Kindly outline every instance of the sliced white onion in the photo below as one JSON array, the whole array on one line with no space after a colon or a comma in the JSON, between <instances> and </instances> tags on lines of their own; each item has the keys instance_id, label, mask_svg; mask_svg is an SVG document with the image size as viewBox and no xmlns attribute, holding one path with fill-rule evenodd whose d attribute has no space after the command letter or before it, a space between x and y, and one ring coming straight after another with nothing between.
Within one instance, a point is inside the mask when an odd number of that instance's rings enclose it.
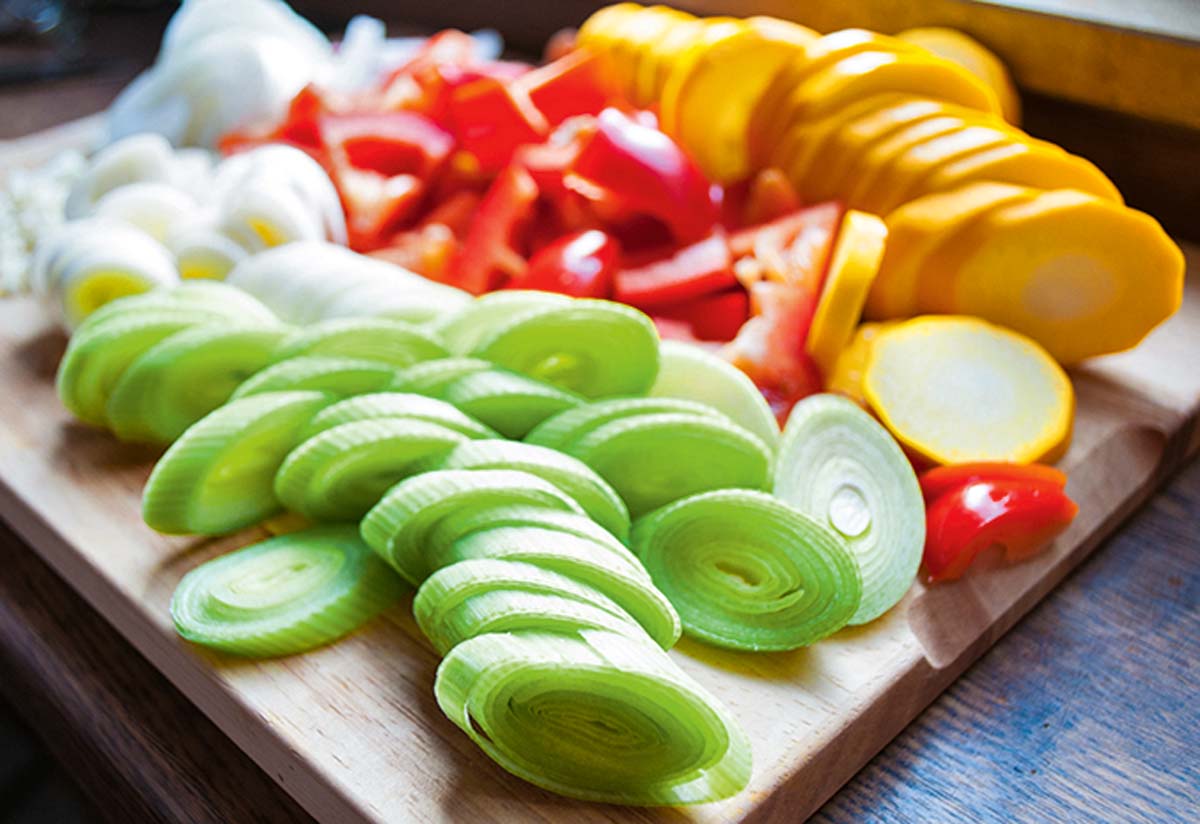
<instances>
[{"instance_id":1,"label":"sliced white onion","mask_svg":"<svg viewBox=\"0 0 1200 824\"><path fill-rule=\"evenodd\" d=\"M220 231L211 221L200 220L177 227L167 239L167 247L174 256L181 279L200 279L223 280L237 264L249 257L249 252L237 242Z\"/></svg>"},{"instance_id":2,"label":"sliced white onion","mask_svg":"<svg viewBox=\"0 0 1200 824\"><path fill-rule=\"evenodd\" d=\"M174 226L181 221L193 216L199 208L195 199L169 184L156 182L136 182L110 190L96 202L94 213L97 217L108 218L127 223L146 232L160 242L164 242Z\"/></svg>"},{"instance_id":3,"label":"sliced white onion","mask_svg":"<svg viewBox=\"0 0 1200 824\"><path fill-rule=\"evenodd\" d=\"M65 214L69 221L91 215L97 201L112 190L136 182L165 182L170 180L174 161L172 146L162 135L146 133L125 138L103 148L92 158L87 169L76 181L66 201Z\"/></svg>"}]
</instances>

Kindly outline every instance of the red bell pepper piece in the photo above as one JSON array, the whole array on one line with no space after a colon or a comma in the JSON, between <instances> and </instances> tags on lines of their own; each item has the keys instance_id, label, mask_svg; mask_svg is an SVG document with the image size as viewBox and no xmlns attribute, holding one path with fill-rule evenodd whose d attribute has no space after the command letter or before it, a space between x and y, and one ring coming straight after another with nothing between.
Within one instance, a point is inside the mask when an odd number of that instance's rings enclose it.
<instances>
[{"instance_id":1,"label":"red bell pepper piece","mask_svg":"<svg viewBox=\"0 0 1200 824\"><path fill-rule=\"evenodd\" d=\"M587 197L614 201L624 218L640 215L649 216L666 226L677 244L692 244L710 235L718 219L718 209L712 194L712 188L699 169L675 142L661 131L638 122L618 110L610 108L599 114L595 131L583 138L583 145L567 176L567 185Z\"/></svg>"},{"instance_id":2,"label":"red bell pepper piece","mask_svg":"<svg viewBox=\"0 0 1200 824\"><path fill-rule=\"evenodd\" d=\"M614 296L616 300L641 308L652 309L667 307L691 299L736 287L738 283L732 269L732 261L725 237L719 233L678 250L666 257L624 268L615 275Z\"/></svg>"},{"instance_id":3,"label":"red bell pepper piece","mask_svg":"<svg viewBox=\"0 0 1200 824\"><path fill-rule=\"evenodd\" d=\"M781 280L802 285L815 294L819 294L828 264L830 252L841 220L842 207L835 203L825 203L799 210L766 224L751 227L733 233L728 241L734 258L753 257L762 265L775 272Z\"/></svg>"},{"instance_id":4,"label":"red bell pepper piece","mask_svg":"<svg viewBox=\"0 0 1200 824\"><path fill-rule=\"evenodd\" d=\"M931 478L922 484L927 496L927 528L924 563L927 581L935 582L958 579L979 553L993 545L1003 545L1008 562L1018 561L1036 554L1066 529L1078 512L1078 506L1064 493L1065 476L1049 467L978 465L938 468L923 474Z\"/></svg>"},{"instance_id":5,"label":"red bell pepper piece","mask_svg":"<svg viewBox=\"0 0 1200 824\"><path fill-rule=\"evenodd\" d=\"M587 230L566 235L537 252L531 259L525 273L508 284L509 288L530 289L560 293L576 297L607 298L611 293L613 276L619 262L619 246L611 236L599 230Z\"/></svg>"},{"instance_id":6,"label":"red bell pepper piece","mask_svg":"<svg viewBox=\"0 0 1200 824\"><path fill-rule=\"evenodd\" d=\"M759 172L751 181L743 207L742 225L751 226L768 223L799 211L801 207L800 198L786 175L779 168L768 168Z\"/></svg>"},{"instance_id":7,"label":"red bell pepper piece","mask_svg":"<svg viewBox=\"0 0 1200 824\"><path fill-rule=\"evenodd\" d=\"M656 311L656 323L660 320L677 321L687 324L694 336L703 341L728 342L736 336L749 317L749 294L739 287L731 290L682 302Z\"/></svg>"},{"instance_id":8,"label":"red bell pepper piece","mask_svg":"<svg viewBox=\"0 0 1200 824\"><path fill-rule=\"evenodd\" d=\"M533 209L538 197L537 184L525 169L511 164L503 170L485 194L470 228L454 268L456 285L474 294L481 294L499 287L507 280L524 274L527 263L519 249L520 234L533 217Z\"/></svg>"},{"instance_id":9,"label":"red bell pepper piece","mask_svg":"<svg viewBox=\"0 0 1200 824\"><path fill-rule=\"evenodd\" d=\"M549 133L549 125L544 117L521 90L511 88L495 78L484 77L454 89L449 102L449 117L461 147L475 156L485 171L497 171L509 162L517 148L524 144L541 142Z\"/></svg>"},{"instance_id":10,"label":"red bell pepper piece","mask_svg":"<svg viewBox=\"0 0 1200 824\"><path fill-rule=\"evenodd\" d=\"M461 240L466 237L478 209L482 196L473 191L461 190L447 197L431 209L421 220L421 226L439 224L447 227L456 239Z\"/></svg>"},{"instance_id":11,"label":"red bell pepper piece","mask_svg":"<svg viewBox=\"0 0 1200 824\"><path fill-rule=\"evenodd\" d=\"M397 229L413 215L423 199L426 187L416 176L404 174L388 177L375 172L356 169L347 164L332 168L332 178L339 193L346 214L349 246L356 251L368 251L384 246Z\"/></svg>"},{"instance_id":12,"label":"red bell pepper piece","mask_svg":"<svg viewBox=\"0 0 1200 824\"><path fill-rule=\"evenodd\" d=\"M513 85L524 91L553 127L573 116L599 114L609 103L611 96L605 86L598 56L589 52L575 51L524 74Z\"/></svg>"},{"instance_id":13,"label":"red bell pepper piece","mask_svg":"<svg viewBox=\"0 0 1200 824\"><path fill-rule=\"evenodd\" d=\"M389 240L386 245L367 254L394 263L435 281L448 282L451 277L451 268L458 246L455 237L447 226L437 223L424 223L418 228L398 233Z\"/></svg>"},{"instance_id":14,"label":"red bell pepper piece","mask_svg":"<svg viewBox=\"0 0 1200 824\"><path fill-rule=\"evenodd\" d=\"M353 167L373 171L387 177L410 173L426 182L437 173L453 151L455 143L452 135L421 114L400 111L375 113L328 115L319 118L320 139L336 162L340 156Z\"/></svg>"}]
</instances>

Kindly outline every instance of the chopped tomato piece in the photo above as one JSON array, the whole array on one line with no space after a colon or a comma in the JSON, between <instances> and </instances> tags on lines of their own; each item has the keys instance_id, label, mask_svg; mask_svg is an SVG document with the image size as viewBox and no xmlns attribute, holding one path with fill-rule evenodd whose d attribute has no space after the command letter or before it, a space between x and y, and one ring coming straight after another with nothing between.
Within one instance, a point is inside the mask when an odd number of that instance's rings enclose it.
<instances>
[{"instance_id":1,"label":"chopped tomato piece","mask_svg":"<svg viewBox=\"0 0 1200 824\"><path fill-rule=\"evenodd\" d=\"M465 290L478 294L500 287L509 279L522 276L528 264L519 250L521 233L531 220L538 195L537 184L525 169L511 164L503 170L485 194L465 240L462 252L455 264L455 283Z\"/></svg>"},{"instance_id":2,"label":"chopped tomato piece","mask_svg":"<svg viewBox=\"0 0 1200 824\"><path fill-rule=\"evenodd\" d=\"M665 307L691 299L736 287L738 283L732 271L732 262L725 236L717 233L699 242L670 253L665 257L624 268L616 274L614 293L615 299L640 308L654 308Z\"/></svg>"}]
</instances>

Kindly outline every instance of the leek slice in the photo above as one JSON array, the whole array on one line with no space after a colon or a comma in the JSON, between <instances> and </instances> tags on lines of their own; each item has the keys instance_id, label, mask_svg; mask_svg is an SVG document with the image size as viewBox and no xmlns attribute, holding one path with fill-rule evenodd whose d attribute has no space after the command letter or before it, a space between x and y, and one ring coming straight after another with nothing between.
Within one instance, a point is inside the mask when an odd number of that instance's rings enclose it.
<instances>
[{"instance_id":1,"label":"leek slice","mask_svg":"<svg viewBox=\"0 0 1200 824\"><path fill-rule=\"evenodd\" d=\"M405 589L404 582L382 563L361 540L353 526L325 526L278 536L209 561L185 575L172 597L171 612L178 633L189 641L237 655L260 657L288 655L311 649L346 635L384 609L397 602Z\"/></svg>"},{"instance_id":2,"label":"leek slice","mask_svg":"<svg viewBox=\"0 0 1200 824\"><path fill-rule=\"evenodd\" d=\"M299 391L261 394L227 403L195 423L165 452L152 471L143 494L143 520L157 531L172 534L223 534L258 523L281 508L274 492L274 479L280 465L299 440L302 431L314 414L333 399L322 392Z\"/></svg>"},{"instance_id":3,"label":"leek slice","mask_svg":"<svg viewBox=\"0 0 1200 824\"><path fill-rule=\"evenodd\" d=\"M653 385L658 369L658 335L652 321L642 312L620 304L599 300L579 299L562 306L554 305L521 313L485 336L472 351L473 355L537 379L548 382L590 398L644 394Z\"/></svg>"},{"instance_id":4,"label":"leek slice","mask_svg":"<svg viewBox=\"0 0 1200 824\"><path fill-rule=\"evenodd\" d=\"M128 315L144 313L152 310L186 308L206 313L214 319L227 319L243 323L275 324L279 322L273 312L255 298L239 289L220 282L197 281L117 299L105 304L90 314L85 324L89 327L119 315Z\"/></svg>"},{"instance_id":5,"label":"leek slice","mask_svg":"<svg viewBox=\"0 0 1200 824\"><path fill-rule=\"evenodd\" d=\"M726 709L657 648L619 634L586 630L572 636L543 633L500 633L477 636L456 646L439 666L434 691L442 711L504 769L536 785L562 795L585 800L636 805L672 805L701 803L729 797L746 787L751 771L750 741Z\"/></svg>"},{"instance_id":6,"label":"leek slice","mask_svg":"<svg viewBox=\"0 0 1200 824\"><path fill-rule=\"evenodd\" d=\"M440 400L423 395L397 392L383 392L354 396L333 404L316 415L306 433L310 437L338 425L362 420L396 418L426 421L460 432L470 438L498 438L498 433L467 415L452 405Z\"/></svg>"},{"instance_id":7,"label":"leek slice","mask_svg":"<svg viewBox=\"0 0 1200 824\"><path fill-rule=\"evenodd\" d=\"M439 549L439 543L428 540L443 520L460 518L475 510L502 505L522 504L584 514L574 500L551 484L526 472L507 470L439 470L411 477L394 486L366 515L360 526L364 540L410 582L417 585L433 571L428 558Z\"/></svg>"},{"instance_id":8,"label":"leek slice","mask_svg":"<svg viewBox=\"0 0 1200 824\"><path fill-rule=\"evenodd\" d=\"M528 290L504 290L482 295L460 310L435 322L434 329L441 337L452 352L459 355L467 355L486 337L497 328L519 316L532 310L567 306L573 301L566 296L548 292Z\"/></svg>"},{"instance_id":9,"label":"leek slice","mask_svg":"<svg viewBox=\"0 0 1200 824\"><path fill-rule=\"evenodd\" d=\"M651 638L664 649L669 649L678 641L681 631L680 617L664 594L657 589L643 567L631 556L634 567L624 558L596 542L540 526L499 526L473 531L439 552L438 556L449 564L475 559L492 559L524 562L568 577L605 595L632 616Z\"/></svg>"},{"instance_id":10,"label":"leek slice","mask_svg":"<svg viewBox=\"0 0 1200 824\"><path fill-rule=\"evenodd\" d=\"M285 507L317 521L346 521L360 518L393 486L414 472L422 460L441 455L467 439L465 435L434 423L402 419L378 419L352 422L333 427L303 442L289 454L280 467L274 481L275 494Z\"/></svg>"},{"instance_id":11,"label":"leek slice","mask_svg":"<svg viewBox=\"0 0 1200 824\"><path fill-rule=\"evenodd\" d=\"M862 601L849 624L869 623L899 602L915 579L925 540L925 507L913 468L893 438L872 417L849 400L830 394L810 395L795 406L784 430L774 481L774 492L783 500L831 528L843 538L859 566L862 579Z\"/></svg>"},{"instance_id":12,"label":"leek slice","mask_svg":"<svg viewBox=\"0 0 1200 824\"><path fill-rule=\"evenodd\" d=\"M286 330L281 327L241 326L230 324L209 324L180 331L161 341L137 357L117 382L106 404L106 416L109 426L122 440L136 440L167 444L175 440L192 424L228 400L238 385L272 361Z\"/></svg>"},{"instance_id":13,"label":"leek slice","mask_svg":"<svg viewBox=\"0 0 1200 824\"><path fill-rule=\"evenodd\" d=\"M112 316L102 322L82 326L72 338L60 363L56 377L56 387L61 403L80 420L99 425L106 424L106 407L112 392L124 373L137 358L159 342L180 331L211 320L211 316L184 308L167 308L131 315Z\"/></svg>"},{"instance_id":14,"label":"leek slice","mask_svg":"<svg viewBox=\"0 0 1200 824\"><path fill-rule=\"evenodd\" d=\"M232 399L240 399L263 393L306 390L322 391L335 396L344 397L382 390L395 379L396 369L385 363L360 359L316 356L299 356L276 362L257 373L240 385L233 393Z\"/></svg>"},{"instance_id":15,"label":"leek slice","mask_svg":"<svg viewBox=\"0 0 1200 824\"><path fill-rule=\"evenodd\" d=\"M665 340L660 343L660 362L658 376L648 395L653 397L680 398L706 404L718 410L758 437L773 450L778 446L780 431L778 423L763 395L745 373L727 361L696 346L677 341Z\"/></svg>"},{"instance_id":16,"label":"leek slice","mask_svg":"<svg viewBox=\"0 0 1200 824\"><path fill-rule=\"evenodd\" d=\"M725 415L707 404L689 400L669 398L633 398L597 401L557 415L541 423L524 438L525 442L554 449L565 450L595 429L607 423L637 415L677 413L711 417L720 420L729 420Z\"/></svg>"},{"instance_id":17,"label":"leek slice","mask_svg":"<svg viewBox=\"0 0 1200 824\"><path fill-rule=\"evenodd\" d=\"M631 543L655 582L677 609L686 633L709 643L734 649L759 651L795 649L812 643L840 629L854 615L863 593L858 569L843 541L834 532L769 494L750 490L718 490L679 500L638 520Z\"/></svg>"},{"instance_id":18,"label":"leek slice","mask_svg":"<svg viewBox=\"0 0 1200 824\"><path fill-rule=\"evenodd\" d=\"M668 413L635 416L605 423L568 447L566 451L590 466L618 492L635 518L672 501L707 490L736 487L762 489L769 485L772 457L770 450L756 437L740 427L714 418L690 414Z\"/></svg>"},{"instance_id":19,"label":"leek slice","mask_svg":"<svg viewBox=\"0 0 1200 824\"><path fill-rule=\"evenodd\" d=\"M448 352L440 342L428 333L410 324L383 318L339 318L320 322L297 332L282 345L280 359L304 355L318 355L380 361L398 367L406 367L418 362L447 357Z\"/></svg>"},{"instance_id":20,"label":"leek slice","mask_svg":"<svg viewBox=\"0 0 1200 824\"><path fill-rule=\"evenodd\" d=\"M401 370L391 388L438 398L447 386L463 376L495 369L490 362L474 358L445 358L420 363Z\"/></svg>"},{"instance_id":21,"label":"leek slice","mask_svg":"<svg viewBox=\"0 0 1200 824\"><path fill-rule=\"evenodd\" d=\"M461 376L449 384L439 393L441 398L509 438L521 438L545 419L584 403L584 399L573 393L522 375L494 368Z\"/></svg>"},{"instance_id":22,"label":"leek slice","mask_svg":"<svg viewBox=\"0 0 1200 824\"><path fill-rule=\"evenodd\" d=\"M419 626L437 650L444 655L458 643L485 633L529 630L569 634L581 629L602 629L649 641L644 630L629 614L607 596L570 578L531 564L513 561L481 559L461 562L438 570L421 585L413 604L414 615Z\"/></svg>"},{"instance_id":23,"label":"leek slice","mask_svg":"<svg viewBox=\"0 0 1200 824\"><path fill-rule=\"evenodd\" d=\"M587 465L572 457L551 449L518 442L499 440L478 440L460 444L436 464L437 469L510 469L528 472L552 484L573 498L594 521L622 541L628 537L630 518L625 504L613 489Z\"/></svg>"}]
</instances>

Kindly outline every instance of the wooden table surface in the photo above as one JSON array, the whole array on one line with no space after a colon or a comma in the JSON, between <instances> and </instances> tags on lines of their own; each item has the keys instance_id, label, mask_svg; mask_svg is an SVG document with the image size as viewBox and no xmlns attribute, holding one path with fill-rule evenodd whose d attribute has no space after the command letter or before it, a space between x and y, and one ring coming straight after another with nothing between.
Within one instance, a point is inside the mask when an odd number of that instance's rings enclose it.
<instances>
[{"instance_id":1,"label":"wooden table surface","mask_svg":"<svg viewBox=\"0 0 1200 824\"><path fill-rule=\"evenodd\" d=\"M1182 472L1063 585L1040 605L886 748L815 816L817 821L1200 821L1200 740L1194 666L1200 661L1200 462ZM79 782L93 810L87 814L114 821L301 822L311 820L280 789L63 583L21 541L0 525L0 692L53 756ZM106 74L0 90L0 137L13 137L98 110L154 51L162 16L107 15L98 24L104 35L92 39L125 61ZM0 771L0 820L5 820L4 800L21 788L4 783L9 776ZM64 821L63 807L50 803L43 819L26 815L21 820ZM8 783L29 782L28 770ZM14 757L0 749L0 766Z\"/></svg>"}]
</instances>

